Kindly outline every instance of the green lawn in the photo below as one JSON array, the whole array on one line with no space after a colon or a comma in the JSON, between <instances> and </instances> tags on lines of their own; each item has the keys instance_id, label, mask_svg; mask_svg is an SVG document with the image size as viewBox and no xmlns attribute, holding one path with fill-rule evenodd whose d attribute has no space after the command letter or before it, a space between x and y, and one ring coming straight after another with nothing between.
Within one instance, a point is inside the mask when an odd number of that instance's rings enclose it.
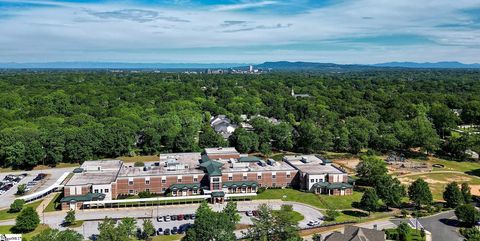
<instances>
[{"instance_id":1,"label":"green lawn","mask_svg":"<svg viewBox=\"0 0 480 241\"><path fill-rule=\"evenodd\" d=\"M304 216L300 213L292 210L293 211L289 211L288 213L290 216L290 218L292 221L297 223L303 220L304 220ZM280 210L275 210L272 212L277 213L275 212L280 212Z\"/></svg>"},{"instance_id":2,"label":"green lawn","mask_svg":"<svg viewBox=\"0 0 480 241\"><path fill-rule=\"evenodd\" d=\"M48 225L46 225L40 224L36 229L31 232L23 234L22 237L22 239L26 240L30 240L32 237L49 228ZM4 226L0 226L0 233L3 234L11 234L11 228L14 226L12 225L8 225Z\"/></svg>"},{"instance_id":3,"label":"green lawn","mask_svg":"<svg viewBox=\"0 0 480 241\"><path fill-rule=\"evenodd\" d=\"M428 162L431 164L440 164L446 166L443 168L433 168L433 171L452 171L469 172L473 172L476 170L480 170L480 162L471 162L463 161L465 162L452 161L436 158L431 158Z\"/></svg>"},{"instance_id":4,"label":"green lawn","mask_svg":"<svg viewBox=\"0 0 480 241\"><path fill-rule=\"evenodd\" d=\"M44 212L50 212L57 211L61 209L61 205L60 201L63 196L63 193L55 193L55 195L45 208Z\"/></svg>"},{"instance_id":5,"label":"green lawn","mask_svg":"<svg viewBox=\"0 0 480 241\"><path fill-rule=\"evenodd\" d=\"M164 235L156 236L152 238L152 241L173 241L182 240L180 239L184 236L182 235L180 235L176 234L178 235Z\"/></svg>"},{"instance_id":6,"label":"green lawn","mask_svg":"<svg viewBox=\"0 0 480 241\"><path fill-rule=\"evenodd\" d=\"M8 208L4 210L0 210L0 220L2 220L15 219L18 215L21 212L15 213L10 213ZM43 200L39 200L39 201L34 202L24 205L24 209L26 207L32 207L35 209L39 206L42 201Z\"/></svg>"},{"instance_id":7,"label":"green lawn","mask_svg":"<svg viewBox=\"0 0 480 241\"><path fill-rule=\"evenodd\" d=\"M358 192L354 192L353 195L341 196L335 196L317 195L312 193L306 192L302 192L297 190L291 189L267 189L262 193L257 195L255 199L263 200L268 199L280 199L286 201L291 201L303 203L311 205L320 208L325 209L329 208L340 209L348 209L352 208L352 203L360 201L362 193Z\"/></svg>"},{"instance_id":8,"label":"green lawn","mask_svg":"<svg viewBox=\"0 0 480 241\"><path fill-rule=\"evenodd\" d=\"M421 231L419 230L411 229L409 234L407 237L407 241L424 241L426 240L424 236L422 239L421 235ZM397 233L396 229L386 229L387 237L391 239L393 235L396 235Z\"/></svg>"}]
</instances>

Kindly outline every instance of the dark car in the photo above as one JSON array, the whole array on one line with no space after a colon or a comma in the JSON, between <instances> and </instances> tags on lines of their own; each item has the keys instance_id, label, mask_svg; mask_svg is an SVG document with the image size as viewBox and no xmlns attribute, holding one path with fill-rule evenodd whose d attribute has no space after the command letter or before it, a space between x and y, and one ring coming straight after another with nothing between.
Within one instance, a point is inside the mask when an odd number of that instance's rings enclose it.
<instances>
[{"instance_id":1,"label":"dark car","mask_svg":"<svg viewBox=\"0 0 480 241\"><path fill-rule=\"evenodd\" d=\"M169 228L166 228L164 231L164 235L170 235L171 233Z\"/></svg>"},{"instance_id":2,"label":"dark car","mask_svg":"<svg viewBox=\"0 0 480 241\"><path fill-rule=\"evenodd\" d=\"M159 216L158 215L156 219L157 221L158 222L163 222L163 217Z\"/></svg>"},{"instance_id":3,"label":"dark car","mask_svg":"<svg viewBox=\"0 0 480 241\"><path fill-rule=\"evenodd\" d=\"M157 233L157 235L162 235L163 233L163 229L162 228L158 228Z\"/></svg>"},{"instance_id":4,"label":"dark car","mask_svg":"<svg viewBox=\"0 0 480 241\"><path fill-rule=\"evenodd\" d=\"M259 215L257 210L253 210L253 212L252 210L253 216L258 216Z\"/></svg>"},{"instance_id":5,"label":"dark car","mask_svg":"<svg viewBox=\"0 0 480 241\"><path fill-rule=\"evenodd\" d=\"M185 214L184 216L184 220L190 220L191 219L191 215L189 214Z\"/></svg>"},{"instance_id":6,"label":"dark car","mask_svg":"<svg viewBox=\"0 0 480 241\"><path fill-rule=\"evenodd\" d=\"M180 214L181 215L177 215L177 220L182 221L180 220L184 220L184 215Z\"/></svg>"},{"instance_id":7,"label":"dark car","mask_svg":"<svg viewBox=\"0 0 480 241\"><path fill-rule=\"evenodd\" d=\"M196 217L196 215L195 214L191 214L191 218L193 221Z\"/></svg>"},{"instance_id":8,"label":"dark car","mask_svg":"<svg viewBox=\"0 0 480 241\"><path fill-rule=\"evenodd\" d=\"M177 219L177 215L171 215L171 219L172 221L176 221Z\"/></svg>"},{"instance_id":9,"label":"dark car","mask_svg":"<svg viewBox=\"0 0 480 241\"><path fill-rule=\"evenodd\" d=\"M171 231L172 234L177 234L178 232L178 228L177 227L173 227Z\"/></svg>"}]
</instances>

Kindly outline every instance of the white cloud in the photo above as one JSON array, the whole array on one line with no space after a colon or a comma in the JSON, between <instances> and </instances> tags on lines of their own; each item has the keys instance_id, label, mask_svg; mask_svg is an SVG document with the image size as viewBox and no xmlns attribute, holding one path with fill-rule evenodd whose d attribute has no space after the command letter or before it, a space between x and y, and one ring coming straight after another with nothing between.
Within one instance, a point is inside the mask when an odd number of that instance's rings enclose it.
<instances>
[{"instance_id":1,"label":"white cloud","mask_svg":"<svg viewBox=\"0 0 480 241\"><path fill-rule=\"evenodd\" d=\"M92 4L67 3L55 8L42 7L15 12L13 17L0 19L0 62L17 61L53 61L70 60L164 62L260 62L270 60L299 60L353 63L369 63L399 60L435 61L444 60L458 60L466 62L477 62L480 55L480 29L438 28L437 25L469 21L468 17L462 14L461 9L479 7L479 2L471 0L430 0L420 2L416 0L393 1L387 0L353 0L296 14L273 14L263 15L255 12L232 11L256 7L272 7L279 3L274 1L251 2L207 8L178 9L154 6L144 6L124 3ZM403 46L388 46L380 44L350 41L346 43L341 40L377 36L405 35L410 36L421 36L433 42L429 44L411 44ZM310 46L302 49L301 44ZM294 45L298 47L284 47Z\"/></svg>"}]
</instances>

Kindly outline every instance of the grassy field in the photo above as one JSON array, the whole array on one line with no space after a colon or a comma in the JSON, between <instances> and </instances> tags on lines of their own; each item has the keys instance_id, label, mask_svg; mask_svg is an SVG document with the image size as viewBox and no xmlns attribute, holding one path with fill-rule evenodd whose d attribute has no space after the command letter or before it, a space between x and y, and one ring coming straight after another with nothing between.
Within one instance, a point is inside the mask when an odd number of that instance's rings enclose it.
<instances>
[{"instance_id":1,"label":"grassy field","mask_svg":"<svg viewBox=\"0 0 480 241\"><path fill-rule=\"evenodd\" d=\"M478 174L479 171L480 173L480 163L478 162L466 162L468 161L462 162L452 161L436 158L429 158L431 159L427 161L431 164L439 164L444 165L444 168L433 168L433 171L458 171L468 173L473 175Z\"/></svg>"},{"instance_id":2,"label":"grassy field","mask_svg":"<svg viewBox=\"0 0 480 241\"><path fill-rule=\"evenodd\" d=\"M343 196L335 196L317 195L312 193L306 192L302 192L297 190L291 189L267 189L262 193L257 195L255 199L265 200L266 199L280 199L286 201L291 201L303 203L308 204L314 206L318 208L326 209L330 208L341 209L348 209L352 208L352 203L360 201L362 193L355 191L353 195Z\"/></svg>"},{"instance_id":3,"label":"grassy field","mask_svg":"<svg viewBox=\"0 0 480 241\"><path fill-rule=\"evenodd\" d=\"M292 210L288 212L288 216L289 214L292 221L297 223L303 220L304 220L304 216L300 213ZM280 210L275 210L272 212L277 213L275 212L280 212Z\"/></svg>"},{"instance_id":4,"label":"grassy field","mask_svg":"<svg viewBox=\"0 0 480 241\"><path fill-rule=\"evenodd\" d=\"M60 201L63 196L63 193L55 193L54 197L52 199L47 206L46 206L44 211L46 212L50 212L57 211L61 209L61 205Z\"/></svg>"},{"instance_id":5,"label":"grassy field","mask_svg":"<svg viewBox=\"0 0 480 241\"><path fill-rule=\"evenodd\" d=\"M31 232L21 235L24 240L30 240L32 237L49 228L48 225L46 225L40 224L36 229ZM3 234L11 234L11 228L14 226L10 225L5 225L7 226L0 226L0 233Z\"/></svg>"},{"instance_id":6,"label":"grassy field","mask_svg":"<svg viewBox=\"0 0 480 241\"><path fill-rule=\"evenodd\" d=\"M10 213L8 209L4 209L6 210L0 210L0 220L2 220L15 219L18 215L21 212L15 213ZM43 200L40 200L38 201L24 205L24 209L26 207L32 207L35 209L39 206L42 201Z\"/></svg>"},{"instance_id":7,"label":"grassy field","mask_svg":"<svg viewBox=\"0 0 480 241\"><path fill-rule=\"evenodd\" d=\"M178 235L166 235L156 236L152 238L152 241L173 241L182 240L180 239L184 236L182 235L180 235L176 234Z\"/></svg>"},{"instance_id":8,"label":"grassy field","mask_svg":"<svg viewBox=\"0 0 480 241\"><path fill-rule=\"evenodd\" d=\"M480 185L480 178L472 176L466 174L446 173L437 173L434 172L430 173L424 173L416 175L412 175L403 177L399 177L399 180L404 184L409 184L416 180L416 179L420 178L428 183L434 199L435 200L439 201L443 200L443 191L445 190L445 186L449 183L455 181L459 183L465 182L469 183L472 187L472 192L474 192L473 188L476 185Z\"/></svg>"}]
</instances>

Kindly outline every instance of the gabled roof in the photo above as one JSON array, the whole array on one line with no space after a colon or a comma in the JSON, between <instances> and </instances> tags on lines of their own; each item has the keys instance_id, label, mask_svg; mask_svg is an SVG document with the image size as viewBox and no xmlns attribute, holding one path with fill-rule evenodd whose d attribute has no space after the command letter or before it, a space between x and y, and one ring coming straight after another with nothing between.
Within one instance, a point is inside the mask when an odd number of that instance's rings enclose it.
<instances>
[{"instance_id":1,"label":"gabled roof","mask_svg":"<svg viewBox=\"0 0 480 241\"><path fill-rule=\"evenodd\" d=\"M222 175L221 168L224 164L216 161L209 160L200 164L200 167L204 169L208 174L210 176L220 176Z\"/></svg>"},{"instance_id":2,"label":"gabled roof","mask_svg":"<svg viewBox=\"0 0 480 241\"><path fill-rule=\"evenodd\" d=\"M351 184L347 183L335 183L323 182L320 182L313 184L312 188L319 188L336 189L346 189L353 188L353 186Z\"/></svg>"},{"instance_id":3,"label":"gabled roof","mask_svg":"<svg viewBox=\"0 0 480 241\"><path fill-rule=\"evenodd\" d=\"M236 182L223 182L223 186L224 188L235 187L254 187L258 186L258 183L254 181L247 181L241 182L243 181L240 181Z\"/></svg>"},{"instance_id":4,"label":"gabled roof","mask_svg":"<svg viewBox=\"0 0 480 241\"><path fill-rule=\"evenodd\" d=\"M64 197L59 201L62 202L69 202L73 201L80 202L91 201L102 200L105 198L105 194L99 193L87 193L86 195L76 196L70 196Z\"/></svg>"},{"instance_id":5,"label":"gabled roof","mask_svg":"<svg viewBox=\"0 0 480 241\"><path fill-rule=\"evenodd\" d=\"M384 232L382 231L371 229L364 228L348 225L345 228L344 233L333 233L325 238L325 241L384 241L386 240L386 236Z\"/></svg>"},{"instance_id":6,"label":"gabled roof","mask_svg":"<svg viewBox=\"0 0 480 241\"><path fill-rule=\"evenodd\" d=\"M181 190L194 189L198 189L200 188L200 184L174 184L170 186L170 189L173 190Z\"/></svg>"}]
</instances>

